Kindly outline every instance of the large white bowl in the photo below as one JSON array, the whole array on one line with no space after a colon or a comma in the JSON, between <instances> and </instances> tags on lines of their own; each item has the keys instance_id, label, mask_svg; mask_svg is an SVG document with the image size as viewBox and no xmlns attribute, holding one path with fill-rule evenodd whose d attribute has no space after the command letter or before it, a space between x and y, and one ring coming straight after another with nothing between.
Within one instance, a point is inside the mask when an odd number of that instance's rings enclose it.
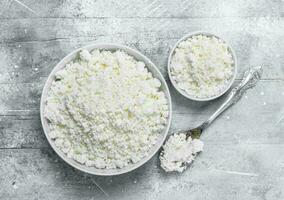
<instances>
[{"instance_id":1,"label":"large white bowl","mask_svg":"<svg viewBox=\"0 0 284 200\"><path fill-rule=\"evenodd\" d=\"M139 52L126 46L114 44L94 44L87 46L83 47L72 52L62 59L56 66L52 71L47 80L44 86L41 98L40 107L40 113L41 121L45 135L47 139L51 146L58 155L66 162L70 165L84 172L96 175L109 176L122 174L133 170L139 167L145 163L155 155L164 142L169 130L171 122L172 110L171 98L169 90L166 82L156 66L145 56ZM129 165L120 169L100 169L93 167L89 167L81 164L72 159L68 158L54 143L54 140L50 138L49 133L49 127L47 119L44 116L44 111L46 104L46 100L52 81L53 83L55 73L61 69L65 67L65 65L71 61L75 58L79 51L84 49L91 51L95 49L101 49L113 51L116 50L122 50L133 56L136 59L145 63L149 71L152 72L153 76L161 81L162 86L161 87L165 94L168 101L169 113L168 119L166 127L159 137L155 145L149 150L149 154L137 163Z\"/></svg>"},{"instance_id":2,"label":"large white bowl","mask_svg":"<svg viewBox=\"0 0 284 200\"><path fill-rule=\"evenodd\" d=\"M236 55L233 49L225 40L218 36L212 33L201 31L195 31L197 32L192 32L184 36L179 40L177 42L172 49L168 58L168 72L169 78L175 89L181 94L185 97L191 100L200 101L207 101L215 99L221 96L227 92L231 87L233 83L235 80L237 73L237 60ZM230 52L233 58L234 64L234 70L233 75L229 82L226 86L223 91L220 92L220 93L210 97L204 98L199 98L192 95L181 89L174 80L171 73L171 63L172 57L178 45L183 41L191 37L195 36L196 35L203 35L211 37L213 37L213 36L221 40L227 44L229 52Z\"/></svg>"}]
</instances>

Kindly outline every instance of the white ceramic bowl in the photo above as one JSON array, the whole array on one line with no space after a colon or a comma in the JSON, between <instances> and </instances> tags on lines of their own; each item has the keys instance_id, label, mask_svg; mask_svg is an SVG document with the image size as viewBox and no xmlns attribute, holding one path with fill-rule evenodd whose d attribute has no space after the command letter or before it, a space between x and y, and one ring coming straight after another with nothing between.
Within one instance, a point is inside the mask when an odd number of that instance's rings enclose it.
<instances>
[{"instance_id":1,"label":"white ceramic bowl","mask_svg":"<svg viewBox=\"0 0 284 200\"><path fill-rule=\"evenodd\" d=\"M193 32L186 35L179 40L177 42L172 49L169 56L168 61L168 72L170 80L173 85L177 91L185 97L192 100L199 101L207 101L215 99L221 96L225 93L230 89L232 85L235 80L237 72L237 61L235 53L233 49L225 40L214 34L206 32L200 31L196 31L198 32ZM220 39L228 45L228 48L233 58L234 64L234 72L232 77L230 80L230 81L222 92L214 96L206 98L198 98L194 96L179 88L177 84L173 79L172 75L171 74L171 60L177 46L183 41L191 37L197 35L201 35L209 36L213 36Z\"/></svg>"},{"instance_id":2,"label":"white ceramic bowl","mask_svg":"<svg viewBox=\"0 0 284 200\"><path fill-rule=\"evenodd\" d=\"M162 75L154 64L145 56L139 52L135 50L125 46L114 44L94 44L87 46L83 47L74 51L69 54L58 63L49 76L44 86L41 98L40 107L40 113L41 121L45 135L47 139L51 146L58 155L66 162L70 165L84 172L96 175L108 176L117 175L132 171L145 163L155 155L164 142L169 130L171 122L172 110L171 98L169 90L167 85ZM126 52L131 55L138 60L143 61L146 65L149 71L152 72L153 76L161 81L162 87L168 101L169 112L168 121L166 127L159 137L155 145L149 150L149 154L141 160L134 164L130 164L124 168L118 169L100 169L93 167L89 167L81 164L72 159L68 158L54 143L54 140L51 139L49 135L49 127L47 119L44 116L44 111L46 104L46 100L52 81L53 83L55 73L61 69L65 67L65 65L74 59L79 51L84 49L91 51L95 49L101 49L113 51L116 50L122 50Z\"/></svg>"}]
</instances>

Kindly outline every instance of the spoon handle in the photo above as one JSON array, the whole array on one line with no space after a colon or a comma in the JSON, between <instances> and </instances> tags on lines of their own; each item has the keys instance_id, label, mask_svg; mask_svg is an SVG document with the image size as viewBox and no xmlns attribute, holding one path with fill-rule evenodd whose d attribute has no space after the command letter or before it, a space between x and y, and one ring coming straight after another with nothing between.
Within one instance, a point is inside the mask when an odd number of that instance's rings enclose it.
<instances>
[{"instance_id":1,"label":"spoon handle","mask_svg":"<svg viewBox=\"0 0 284 200\"><path fill-rule=\"evenodd\" d=\"M245 72L242 80L240 84L231 90L231 91L224 103L212 114L210 118L201 125L203 129L210 125L216 118L228 108L232 105L239 101L243 95L248 89L253 88L260 79L263 71L261 66L259 66L251 68Z\"/></svg>"}]
</instances>

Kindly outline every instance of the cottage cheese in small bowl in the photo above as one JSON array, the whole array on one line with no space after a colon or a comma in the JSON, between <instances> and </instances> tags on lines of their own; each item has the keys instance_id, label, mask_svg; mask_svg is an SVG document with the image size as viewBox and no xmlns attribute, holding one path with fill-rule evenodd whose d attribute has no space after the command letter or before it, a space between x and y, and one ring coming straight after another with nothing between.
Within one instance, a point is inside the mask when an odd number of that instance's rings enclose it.
<instances>
[{"instance_id":1,"label":"cottage cheese in small bowl","mask_svg":"<svg viewBox=\"0 0 284 200\"><path fill-rule=\"evenodd\" d=\"M151 62L137 52L126 47L122 46L109 45L105 46L96 45L71 53L71 58L63 59L51 74L44 89L41 105L41 117L45 133L54 150L68 163L77 168L86 172L98 175L112 175L124 173L138 167L147 161L161 146L167 134L171 117L171 105L169 92L165 82L161 75Z\"/></svg>"},{"instance_id":2,"label":"cottage cheese in small bowl","mask_svg":"<svg viewBox=\"0 0 284 200\"><path fill-rule=\"evenodd\" d=\"M177 42L170 55L168 63L168 71L171 82L180 93L186 97L193 100L204 101L214 99L225 93L231 86L235 78L237 68L236 63L236 58L233 50L225 41L214 35L208 33L198 32L186 36Z\"/></svg>"}]
</instances>

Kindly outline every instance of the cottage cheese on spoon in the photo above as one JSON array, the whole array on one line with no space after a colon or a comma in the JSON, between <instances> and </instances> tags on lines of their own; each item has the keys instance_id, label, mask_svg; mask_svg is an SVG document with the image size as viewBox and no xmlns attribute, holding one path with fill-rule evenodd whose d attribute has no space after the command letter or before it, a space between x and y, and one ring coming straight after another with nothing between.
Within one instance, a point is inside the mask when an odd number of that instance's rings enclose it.
<instances>
[{"instance_id":1,"label":"cottage cheese on spoon","mask_svg":"<svg viewBox=\"0 0 284 200\"><path fill-rule=\"evenodd\" d=\"M203 143L201 140L197 139L193 139L190 137L186 138L186 134L184 133L178 133L180 134L175 134L170 136L168 140L163 147L162 153L161 153L160 157L161 167L167 172L177 171L178 172L183 172L187 167L190 163L192 163L195 158L197 154L203 150Z\"/></svg>"},{"instance_id":2,"label":"cottage cheese on spoon","mask_svg":"<svg viewBox=\"0 0 284 200\"><path fill-rule=\"evenodd\" d=\"M167 99L161 89L161 84L159 80L153 77L151 73L146 68L144 63L136 60L131 56L124 52L118 50L114 52L97 50L90 52L83 50L77 59L67 65L61 70L57 72L49 92L44 113L49 122L50 131L49 135L54 141L56 146L60 148L68 157L73 159L82 164L99 168L121 168L139 161L148 154L150 149L155 145L156 141L160 134L164 129L169 115Z\"/></svg>"}]
</instances>

